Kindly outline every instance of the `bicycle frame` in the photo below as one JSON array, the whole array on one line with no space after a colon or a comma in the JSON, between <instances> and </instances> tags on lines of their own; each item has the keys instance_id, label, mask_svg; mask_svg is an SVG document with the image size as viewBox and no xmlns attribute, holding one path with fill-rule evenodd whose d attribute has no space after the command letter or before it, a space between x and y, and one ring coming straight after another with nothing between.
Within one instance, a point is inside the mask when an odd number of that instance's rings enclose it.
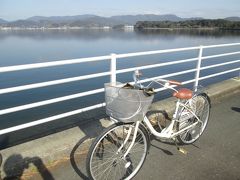
<instances>
[{"instance_id":1,"label":"bicycle frame","mask_svg":"<svg viewBox=\"0 0 240 180\"><path fill-rule=\"evenodd\" d=\"M166 139L170 139L174 138L185 131L189 130L190 129L200 122L202 125L203 123L202 122L196 115L196 114L186 105L191 104L192 98L196 96L195 94L191 99L184 103L181 102L180 99L178 99L172 121L171 121L170 125L165 128L160 132L158 132L154 129L152 125L146 116L145 116L143 121L146 125L150 132L157 137ZM194 123L184 128L177 132L173 132L177 129L174 129L174 127L175 123L180 121L180 115L182 112L184 108L193 116L198 120ZM146 86L149 87L150 87L152 83L156 83L166 88L171 89L176 92L179 92L173 87L175 86L170 86L170 85L169 81L163 79L159 79L157 80L153 80ZM133 77L135 84L136 86L137 84L140 88L145 87L140 83L139 82L139 77L143 74L137 70L134 71Z\"/></svg>"},{"instance_id":2,"label":"bicycle frame","mask_svg":"<svg viewBox=\"0 0 240 180\"><path fill-rule=\"evenodd\" d=\"M193 97L184 103L183 104L179 98L178 101L177 101L174 114L173 113L173 118L170 124L166 127L160 132L156 131L153 127L149 120L145 114L143 121L144 122L146 126L153 135L159 138L166 139L173 139L177 136L184 132L189 130L195 126L199 123L203 124L203 123L192 110L188 105L191 105L192 101L192 100L196 95L193 96ZM192 117L196 117L197 121L180 130L176 132L175 124L178 122L184 121L185 119L180 119L182 113L185 108L187 113L188 118L186 120L187 120ZM148 87L154 82L163 86L176 92L178 92L174 87L170 86L169 81L163 79L159 79L161 82L154 80L150 83L149 83L147 87ZM124 159L131 149L135 141L140 122L141 121L137 121L134 130L133 139L124 155L123 157ZM139 77L142 75L137 69L133 75L133 78L135 83L138 87L143 88L144 86L140 83L139 82ZM117 152L120 152L121 150L128 140L130 136L132 129L131 127L130 129L125 140ZM189 118L188 113L190 113L190 117ZM160 83L164 81L164 84Z\"/></svg>"},{"instance_id":3,"label":"bicycle frame","mask_svg":"<svg viewBox=\"0 0 240 180\"><path fill-rule=\"evenodd\" d=\"M203 124L201 120L197 116L187 105L191 102L192 99L191 99L185 103L180 102L180 100L177 101L176 106L175 112L173 116L173 118L170 124L160 132L157 132L153 127L148 118L145 116L143 121L146 125L148 129L149 129L151 133L157 137L165 139L172 139L184 132L190 129L199 123ZM196 122L176 132L175 133L176 129L174 129L174 126L176 122L184 121L184 119L182 120L179 119L183 109L185 108L192 116L193 118L194 116L197 120Z\"/></svg>"},{"instance_id":4,"label":"bicycle frame","mask_svg":"<svg viewBox=\"0 0 240 180\"><path fill-rule=\"evenodd\" d=\"M178 99L177 103L176 104L175 113L173 114L173 118L170 124L166 127L160 132L156 131L153 127L148 118L145 116L143 120L146 126L153 135L159 138L166 139L173 139L177 136L186 131L189 130L195 126L199 123L203 124L201 120L199 118L191 109L188 105L191 104L192 99L188 100L187 102L183 103ZM194 117L198 120L196 122L176 132L175 126L175 123L187 120L192 117ZM125 155L123 157L124 159L131 149L135 141L137 133L138 128L141 121L137 121L134 129L134 133L132 141L129 146L127 150L124 154ZM133 128L131 127L128 132L127 136L125 140L121 146L118 150L119 153L124 145L125 145L129 138ZM190 118L188 114L187 114L188 118L186 119L180 119L180 114L183 113L183 109L186 109L187 113L189 113L190 114Z\"/></svg>"}]
</instances>

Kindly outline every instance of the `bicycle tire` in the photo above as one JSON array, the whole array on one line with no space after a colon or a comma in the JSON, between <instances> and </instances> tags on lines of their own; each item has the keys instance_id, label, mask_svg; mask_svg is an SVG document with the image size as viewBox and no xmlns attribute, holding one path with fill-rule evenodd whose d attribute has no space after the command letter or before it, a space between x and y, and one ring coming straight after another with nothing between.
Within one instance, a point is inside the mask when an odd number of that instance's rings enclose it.
<instances>
[{"instance_id":1,"label":"bicycle tire","mask_svg":"<svg viewBox=\"0 0 240 180\"><path fill-rule=\"evenodd\" d=\"M191 105L194 112L197 116L203 123L203 125L200 124L202 123L199 123L195 126L189 130L177 136L177 139L180 144L190 144L194 142L199 139L199 138L203 133L208 123L210 114L210 101L207 95L205 94L200 94L192 98L192 100L193 104ZM196 117L191 117L186 121L177 123L177 131L178 131L191 124L197 121ZM180 114L180 118L181 120L181 116ZM184 111L183 109L182 113Z\"/></svg>"},{"instance_id":2,"label":"bicycle tire","mask_svg":"<svg viewBox=\"0 0 240 180\"><path fill-rule=\"evenodd\" d=\"M98 180L103 179L109 180L116 179L125 179L127 180L133 178L138 172L141 168L146 158L147 153L149 148L149 137L144 127L140 123L138 130L136 139L132 148L124 160L122 157L125 151L127 150L132 138L134 129L131 133L130 137L125 145L118 154L117 151L123 142L130 127L134 127L134 123L125 123L119 122L121 123L114 124L109 127L98 136L90 147L87 158L87 172L90 179Z\"/></svg>"}]
</instances>

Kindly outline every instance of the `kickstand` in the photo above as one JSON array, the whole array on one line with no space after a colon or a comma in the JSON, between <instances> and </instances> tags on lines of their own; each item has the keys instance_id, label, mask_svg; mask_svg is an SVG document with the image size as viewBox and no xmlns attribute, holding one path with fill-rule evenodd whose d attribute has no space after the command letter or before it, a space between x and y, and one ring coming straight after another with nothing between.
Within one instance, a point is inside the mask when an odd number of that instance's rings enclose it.
<instances>
[{"instance_id":1,"label":"kickstand","mask_svg":"<svg viewBox=\"0 0 240 180\"><path fill-rule=\"evenodd\" d=\"M178 151L185 155L189 154L188 153L188 151L187 150L183 148L178 146L176 138L173 138L173 141Z\"/></svg>"}]
</instances>

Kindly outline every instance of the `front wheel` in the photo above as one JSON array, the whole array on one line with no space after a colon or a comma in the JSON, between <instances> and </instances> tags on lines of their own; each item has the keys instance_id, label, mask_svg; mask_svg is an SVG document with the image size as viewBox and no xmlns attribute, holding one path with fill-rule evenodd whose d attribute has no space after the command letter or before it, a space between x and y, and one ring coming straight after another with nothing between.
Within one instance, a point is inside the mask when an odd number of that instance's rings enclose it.
<instances>
[{"instance_id":1,"label":"front wheel","mask_svg":"<svg viewBox=\"0 0 240 180\"><path fill-rule=\"evenodd\" d=\"M87 169L89 177L95 180L102 180L100 179L109 180L114 180L118 179L120 180L133 178L141 168L145 160L147 153L149 145L149 141L148 136L144 127L140 123L135 141L131 149L124 159L124 155L132 141L135 127L133 122L129 124L117 123L119 124L114 124L108 128L99 136L96 139L91 146L88 154L87 161Z\"/></svg>"},{"instance_id":2,"label":"front wheel","mask_svg":"<svg viewBox=\"0 0 240 180\"><path fill-rule=\"evenodd\" d=\"M194 142L198 139L205 129L207 125L209 119L210 109L210 103L208 98L207 95L203 94L201 94L192 98L190 102L189 101L190 108L196 115L200 120L202 122L200 122L195 126L189 130L177 136L178 141L182 144L190 144ZM178 131L196 122L197 122L197 118L193 116L191 118L184 120L181 121L182 115L185 112L183 108L182 114L180 116L180 121L177 125L177 129Z\"/></svg>"}]
</instances>

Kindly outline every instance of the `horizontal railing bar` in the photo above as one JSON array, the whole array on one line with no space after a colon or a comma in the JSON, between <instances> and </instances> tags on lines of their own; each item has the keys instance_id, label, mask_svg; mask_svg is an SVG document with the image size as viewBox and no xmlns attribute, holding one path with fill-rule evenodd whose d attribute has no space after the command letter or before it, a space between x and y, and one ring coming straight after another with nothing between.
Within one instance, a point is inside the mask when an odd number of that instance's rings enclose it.
<instances>
[{"instance_id":1,"label":"horizontal railing bar","mask_svg":"<svg viewBox=\"0 0 240 180\"><path fill-rule=\"evenodd\" d=\"M0 89L0 94L4 94L9 93L20 91L32 89L37 88L49 86L61 84L66 83L82 80L84 80L94 78L110 75L112 73L108 72L102 72L104 73L99 73L87 75L80 76L76 77L68 78L57 80L50 81L38 83L26 85L14 87L2 89Z\"/></svg>"},{"instance_id":2,"label":"horizontal railing bar","mask_svg":"<svg viewBox=\"0 0 240 180\"><path fill-rule=\"evenodd\" d=\"M172 76L176 76L189 73L192 72L194 72L198 69L188 69L190 70L181 71L183 72L172 73L168 74L155 77L151 78L143 79L145 80L140 80L140 83L143 83L158 79L172 77Z\"/></svg>"},{"instance_id":3,"label":"horizontal railing bar","mask_svg":"<svg viewBox=\"0 0 240 180\"><path fill-rule=\"evenodd\" d=\"M240 70L240 68L237 68L230 70L218 73L213 74L206 76L202 76L204 77L199 78L199 80L202 80L217 76L229 73Z\"/></svg>"},{"instance_id":4,"label":"horizontal railing bar","mask_svg":"<svg viewBox=\"0 0 240 180\"><path fill-rule=\"evenodd\" d=\"M236 52L235 52L220 54L216 55L204 56L203 55L202 60L204 59L208 59L212 58L221 57L233 55L240 54L240 51Z\"/></svg>"},{"instance_id":5,"label":"horizontal railing bar","mask_svg":"<svg viewBox=\"0 0 240 180\"><path fill-rule=\"evenodd\" d=\"M223 63L212 65L207 66L200 68L200 70L204 70L216 67L218 67L226 65L233 64L239 62L240 62L240 60L234 60L236 61L232 61L224 63Z\"/></svg>"},{"instance_id":6,"label":"horizontal railing bar","mask_svg":"<svg viewBox=\"0 0 240 180\"><path fill-rule=\"evenodd\" d=\"M230 44L224 44L214 45L210 45L202 46L202 48L216 48L221 47L234 46L240 45L240 43L232 43Z\"/></svg>"},{"instance_id":7,"label":"horizontal railing bar","mask_svg":"<svg viewBox=\"0 0 240 180\"><path fill-rule=\"evenodd\" d=\"M38 120L28 123L23 124L8 128L1 130L0 131L0 135L6 134L12 132L22 129L23 129L34 126L38 125L52 121L59 119L64 118L71 116L87 111L92 110L98 108L104 107L105 105L105 103L101 103L96 105L91 106L76 110L68 112L62 114L56 115L46 118Z\"/></svg>"},{"instance_id":8,"label":"horizontal railing bar","mask_svg":"<svg viewBox=\"0 0 240 180\"><path fill-rule=\"evenodd\" d=\"M75 59L64 60L48 62L31 64L19 65L3 67L0 67L0 72L4 72L17 71L22 70L39 68L56 66L74 64L88 62L95 61L99 61L104 60L111 59L111 56L109 55L107 56L102 56L85 58ZM116 58L123 58L137 56L147 55L165 53L176 52L190 50L195 50L200 48L200 46L197 46L195 47L180 48L172 49L160 50L152 51L138 52L134 53L118 54L117 53ZM203 48L222 47L231 46L240 45L240 43L234 43L232 44L226 44L216 45L202 46Z\"/></svg>"},{"instance_id":9,"label":"horizontal railing bar","mask_svg":"<svg viewBox=\"0 0 240 180\"><path fill-rule=\"evenodd\" d=\"M153 91L156 92L160 92L165 90L169 88L164 87L160 87L162 88L158 88ZM176 86L172 86L170 87L174 87Z\"/></svg>"},{"instance_id":10,"label":"horizontal railing bar","mask_svg":"<svg viewBox=\"0 0 240 180\"><path fill-rule=\"evenodd\" d=\"M110 75L110 72L105 72L103 73L99 73L88 75L81 76L70 78L63 79L45 82L32 84L8 88L2 89L0 89L0 94L2 94L14 92L31 89L43 87L60 84L71 82L88 79ZM120 73L130 72L135 70L138 69L140 70L145 69L157 67L169 65L181 63L194 61L198 59L196 58L192 58L190 59L182 60L178 61L163 63L160 64L143 66L138 68L137 67L119 70L117 71L118 75ZM217 64L218 65L207 66L200 69L202 70L211 68L235 63L240 61L240 60L236 60L238 61L233 61L225 63Z\"/></svg>"},{"instance_id":11,"label":"horizontal railing bar","mask_svg":"<svg viewBox=\"0 0 240 180\"><path fill-rule=\"evenodd\" d=\"M201 47L197 46L195 47L180 48L172 49L160 50L152 51L138 52L134 53L118 54L117 53L116 58L121 58L134 57L136 56L151 55L165 53L176 52L183 51L192 50L196 50L200 48Z\"/></svg>"},{"instance_id":12,"label":"horizontal railing bar","mask_svg":"<svg viewBox=\"0 0 240 180\"><path fill-rule=\"evenodd\" d=\"M74 59L64 60L48 62L38 63L31 64L19 65L3 67L0 67L0 72L6 72L17 71L31 69L40 68L56 66L65 65L75 64L89 62L96 61L100 61L110 59L111 57L109 54L108 56L104 56L92 57L86 58Z\"/></svg>"},{"instance_id":13,"label":"horizontal railing bar","mask_svg":"<svg viewBox=\"0 0 240 180\"><path fill-rule=\"evenodd\" d=\"M22 70L39 68L56 66L74 64L87 62L96 61L106 60L111 58L111 56L100 56L98 57L83 58L77 59L64 60L48 62L31 64L19 65L3 67L0 67L0 72L4 72L17 71ZM151 51L132 53L122 54L118 54L117 53L116 58L120 58L137 56L155 54L171 52L175 52L188 50L192 50L199 49L199 47L189 47L187 48L183 48L171 49L163 50Z\"/></svg>"},{"instance_id":14,"label":"horizontal railing bar","mask_svg":"<svg viewBox=\"0 0 240 180\"><path fill-rule=\"evenodd\" d=\"M14 107L1 110L0 111L0 115L2 115L7 114L24 110L33 108L38 107L55 103L64 101L81 97L95 94L99 93L104 92L104 88L100 88L102 89L99 89L83 92L66 96L56 98L48 100L41 101L24 105Z\"/></svg>"},{"instance_id":15,"label":"horizontal railing bar","mask_svg":"<svg viewBox=\"0 0 240 180\"><path fill-rule=\"evenodd\" d=\"M72 111L57 115L42 119L38 120L28 123L23 124L8 128L1 130L0 131L0 135L6 134L12 132L23 129L30 127L31 127L42 124L56 120L63 118L65 118L71 116L87 111L103 107L107 104L104 103L102 103L95 105L91 106L76 110ZM185 84L193 82L195 80L189 80L191 81L186 81L182 83ZM163 90L165 89L161 88L159 89L163 89ZM156 90L158 90L157 88Z\"/></svg>"},{"instance_id":16,"label":"horizontal railing bar","mask_svg":"<svg viewBox=\"0 0 240 180\"><path fill-rule=\"evenodd\" d=\"M55 103L64 101L81 97L98 93L104 92L104 88L102 88L100 89L95 90L79 93L75 94L61 97L48 100L37 102L29 104L19 106L11 108L0 110L0 115L2 115L7 114L24 110L33 108L38 107ZM182 72L165 75L153 78L155 79L160 78L164 78L176 75L177 74L183 74L195 71L195 68L194 70L190 70ZM146 82L150 81L150 79L149 79L145 79L147 80L142 80Z\"/></svg>"},{"instance_id":17,"label":"horizontal railing bar","mask_svg":"<svg viewBox=\"0 0 240 180\"><path fill-rule=\"evenodd\" d=\"M190 80L182 82L182 85L189 84L195 82L195 79L191 79L193 80Z\"/></svg>"},{"instance_id":18,"label":"horizontal railing bar","mask_svg":"<svg viewBox=\"0 0 240 180\"><path fill-rule=\"evenodd\" d=\"M197 58L189 58L191 59L186 59L182 60L169 62L156 64L143 66L131 68L123 69L119 70L118 69L116 73L118 74L122 73L131 72L137 69L140 70L152 68L155 68L164 66L178 64L182 63L195 61L199 59Z\"/></svg>"}]
</instances>

